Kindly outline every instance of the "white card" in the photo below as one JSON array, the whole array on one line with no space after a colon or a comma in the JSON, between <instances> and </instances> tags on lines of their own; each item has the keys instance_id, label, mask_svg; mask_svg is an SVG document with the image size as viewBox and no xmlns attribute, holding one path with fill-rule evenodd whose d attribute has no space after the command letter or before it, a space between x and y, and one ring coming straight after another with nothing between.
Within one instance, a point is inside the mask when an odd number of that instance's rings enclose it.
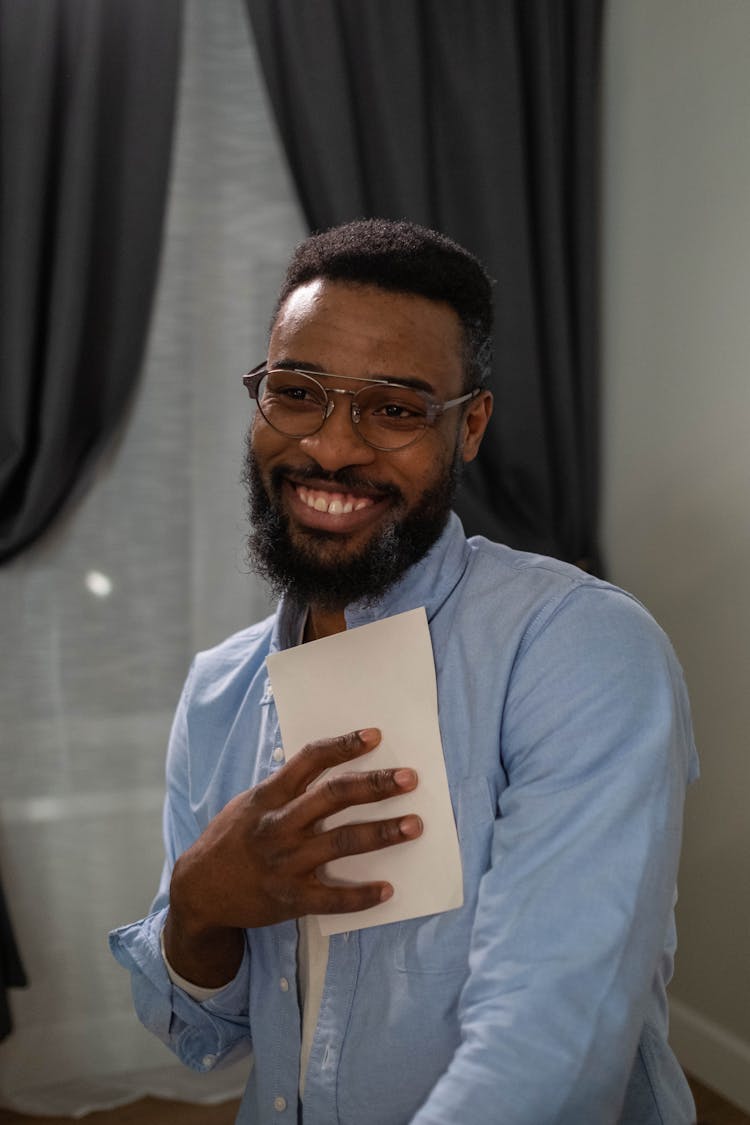
<instances>
[{"instance_id":1,"label":"white card","mask_svg":"<svg viewBox=\"0 0 750 1125\"><path fill-rule=\"evenodd\" d=\"M344 857L325 865L322 877L333 882L355 883L386 880L394 886L392 899L361 912L316 916L323 936L459 908L464 901L460 852L448 786L438 721L436 681L431 641L424 607L407 612L268 656L267 661L287 759L309 742L369 727L378 727L383 735L380 744L368 754L333 769L340 772L409 766L418 772L419 783L415 791L370 804L354 806L327 819L323 826L370 821L416 812L425 827L420 838L376 852Z\"/></svg>"}]
</instances>

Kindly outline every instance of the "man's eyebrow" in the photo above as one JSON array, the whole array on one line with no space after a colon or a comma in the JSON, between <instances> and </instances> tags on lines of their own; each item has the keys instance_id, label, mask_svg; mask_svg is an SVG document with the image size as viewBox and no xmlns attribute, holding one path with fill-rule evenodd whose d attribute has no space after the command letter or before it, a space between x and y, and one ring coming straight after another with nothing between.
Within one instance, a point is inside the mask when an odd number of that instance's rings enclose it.
<instances>
[{"instance_id":1,"label":"man's eyebrow","mask_svg":"<svg viewBox=\"0 0 750 1125\"><path fill-rule=\"evenodd\" d=\"M366 377L373 379L386 381L390 384L423 391L433 396L436 394L434 386L426 380L415 377L397 376L386 373L375 373ZM311 362L293 359L281 359L274 362L268 366L274 369L307 371L315 374L344 379L355 377L325 371L323 367L315 363Z\"/></svg>"}]
</instances>

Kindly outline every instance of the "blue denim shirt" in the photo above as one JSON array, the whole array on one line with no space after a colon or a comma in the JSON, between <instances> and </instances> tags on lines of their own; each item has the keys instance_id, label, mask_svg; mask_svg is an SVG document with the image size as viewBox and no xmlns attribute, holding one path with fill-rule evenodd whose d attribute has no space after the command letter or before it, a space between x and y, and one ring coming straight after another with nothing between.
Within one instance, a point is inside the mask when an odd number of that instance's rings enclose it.
<instances>
[{"instance_id":1,"label":"blue denim shirt","mask_svg":"<svg viewBox=\"0 0 750 1125\"><path fill-rule=\"evenodd\" d=\"M436 664L441 732L463 861L465 904L458 910L331 937L324 991L307 1074L302 1119L307 1125L603 1125L687 1125L695 1119L689 1089L667 1044L666 985L671 975L675 940L673 913L685 787L698 771L682 674L666 636L634 598L561 562L517 552L478 537L467 541L455 515L436 545L375 608L355 604L346 611L348 627L425 605ZM171 866L233 795L280 768L272 753L282 742L264 658L296 641L301 620L283 600L276 615L196 657L177 712L169 747L164 827L168 862L152 915L111 935L112 952L131 972L138 1016L191 1068L205 1071L253 1047L255 1062L237 1121L255 1125L296 1123L301 1017L295 987L297 931L294 921L247 932L247 953L236 978L213 998L199 1004L170 983L158 948Z\"/></svg>"}]
</instances>

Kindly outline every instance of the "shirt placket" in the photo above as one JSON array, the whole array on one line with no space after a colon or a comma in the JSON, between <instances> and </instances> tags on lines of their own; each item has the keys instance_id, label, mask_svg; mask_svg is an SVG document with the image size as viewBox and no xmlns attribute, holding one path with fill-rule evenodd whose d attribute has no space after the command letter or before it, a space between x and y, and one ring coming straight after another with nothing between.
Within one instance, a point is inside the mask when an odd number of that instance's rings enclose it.
<instances>
[{"instance_id":1,"label":"shirt placket","mask_svg":"<svg viewBox=\"0 0 750 1125\"><path fill-rule=\"evenodd\" d=\"M254 944L259 950L258 964L261 968L262 982L251 1018L251 1032L254 1023L262 1029L254 1036L259 1086L259 1097L263 1122L297 1123L300 1040L300 1019L296 977L297 933L295 921L291 921L258 931L251 939L251 951ZM274 774L286 761L270 680L267 680L260 704L263 713L262 773L266 777Z\"/></svg>"},{"instance_id":2,"label":"shirt placket","mask_svg":"<svg viewBox=\"0 0 750 1125\"><path fill-rule=\"evenodd\" d=\"M348 1025L355 996L360 959L359 932L332 935L329 946L328 965L319 1015L309 1059L305 1089L303 1118L305 1125L336 1125L339 1121L337 1102L337 1091L344 1036Z\"/></svg>"}]
</instances>

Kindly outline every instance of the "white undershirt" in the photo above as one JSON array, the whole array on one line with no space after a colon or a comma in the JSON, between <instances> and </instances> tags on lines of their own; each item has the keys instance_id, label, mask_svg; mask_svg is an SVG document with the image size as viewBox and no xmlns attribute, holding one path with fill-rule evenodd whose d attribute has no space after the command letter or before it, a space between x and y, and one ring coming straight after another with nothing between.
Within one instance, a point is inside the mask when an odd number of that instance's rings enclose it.
<instances>
[{"instance_id":1,"label":"white undershirt","mask_svg":"<svg viewBox=\"0 0 750 1125\"><path fill-rule=\"evenodd\" d=\"M300 1098L303 1098L305 1081L310 1052L320 1010L327 966L329 949L329 938L321 934L320 929L314 917L306 916L297 921L299 935L297 965L297 970L300 1004L302 1012L302 1026L300 1066Z\"/></svg>"}]
</instances>

